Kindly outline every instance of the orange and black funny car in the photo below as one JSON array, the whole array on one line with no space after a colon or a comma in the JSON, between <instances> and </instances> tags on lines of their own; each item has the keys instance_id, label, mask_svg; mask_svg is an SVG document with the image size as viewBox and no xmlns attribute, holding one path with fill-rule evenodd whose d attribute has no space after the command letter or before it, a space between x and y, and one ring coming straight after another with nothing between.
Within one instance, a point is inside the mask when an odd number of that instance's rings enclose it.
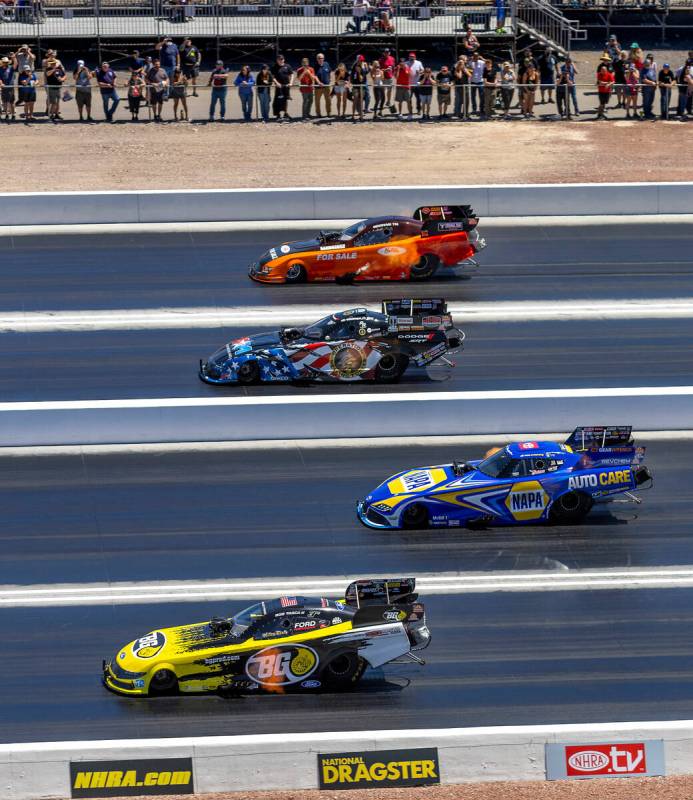
<instances>
[{"instance_id":1,"label":"orange and black funny car","mask_svg":"<svg viewBox=\"0 0 693 800\"><path fill-rule=\"evenodd\" d=\"M472 257L486 245L476 229L479 221L470 205L455 206L429 206L418 208L411 217L396 216L370 218L350 226L342 231L321 231L311 240L285 243L270 249L250 266L249 274L252 279L266 283L291 283L337 281L342 282L365 281L425 280L442 271L465 263L476 265Z\"/></svg>"}]
</instances>

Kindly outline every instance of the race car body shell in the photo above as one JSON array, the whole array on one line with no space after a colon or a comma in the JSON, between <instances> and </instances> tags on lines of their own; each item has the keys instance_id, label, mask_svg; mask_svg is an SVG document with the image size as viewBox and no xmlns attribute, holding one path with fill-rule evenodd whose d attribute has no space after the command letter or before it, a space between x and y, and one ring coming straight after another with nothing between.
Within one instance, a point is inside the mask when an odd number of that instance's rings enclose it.
<instances>
[{"instance_id":1,"label":"race car body shell","mask_svg":"<svg viewBox=\"0 0 693 800\"><path fill-rule=\"evenodd\" d=\"M489 525L514 525L535 524L550 519L553 505L560 497L584 495L589 508L597 500L633 491L649 473L643 473L644 468L636 466L641 454L635 456L632 448L625 448L622 455L614 452L615 448L606 448L603 454L574 452L569 445L553 442L533 441L515 443L499 450L482 461L471 461L462 465L448 464L411 469L393 475L373 490L357 507L358 518L365 526L382 529L407 527L406 520L412 516L414 505L418 515L429 527L459 527L482 521Z\"/></svg>"},{"instance_id":2,"label":"race car body shell","mask_svg":"<svg viewBox=\"0 0 693 800\"><path fill-rule=\"evenodd\" d=\"M367 664L376 667L427 645L429 640L423 606L413 602L417 596L410 594L402 601L376 603L365 609L345 601L316 598L287 597L255 604L231 618L214 618L208 622L157 629L119 648L112 660L103 662L103 682L108 689L124 695L140 696L159 693L161 676L182 693L214 692L223 687L241 687L246 690L259 689L276 692L319 688L335 659L344 658L354 667ZM413 579L384 579L352 583L347 591L361 583L378 588L387 580L392 587L413 586ZM356 682L364 669L360 666L344 679Z\"/></svg>"},{"instance_id":3,"label":"race car body shell","mask_svg":"<svg viewBox=\"0 0 693 800\"><path fill-rule=\"evenodd\" d=\"M284 283L290 279L292 270L301 269L305 280L312 282L324 282L345 279L356 281L377 281L408 280L412 277L411 270L427 255L432 255L444 266L453 266L472 258L484 245L475 231L458 229L447 233L429 233L421 221L405 217L371 218L345 232L331 232L327 236L299 242L286 242L269 250L256 262L250 266L249 276L256 281L267 283Z\"/></svg>"}]
</instances>

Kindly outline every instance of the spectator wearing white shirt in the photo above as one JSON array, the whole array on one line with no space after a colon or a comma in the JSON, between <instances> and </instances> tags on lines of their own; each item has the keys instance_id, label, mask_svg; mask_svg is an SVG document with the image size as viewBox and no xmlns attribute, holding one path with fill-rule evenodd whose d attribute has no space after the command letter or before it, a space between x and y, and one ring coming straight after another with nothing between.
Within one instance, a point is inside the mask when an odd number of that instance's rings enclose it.
<instances>
[{"instance_id":1,"label":"spectator wearing white shirt","mask_svg":"<svg viewBox=\"0 0 693 800\"><path fill-rule=\"evenodd\" d=\"M353 23L347 23L346 29L357 34L361 33L361 25L366 18L371 7L368 0L353 0L353 6L352 11Z\"/></svg>"},{"instance_id":2,"label":"spectator wearing white shirt","mask_svg":"<svg viewBox=\"0 0 693 800\"><path fill-rule=\"evenodd\" d=\"M420 78L424 71L423 65L421 61L417 60L416 53L412 51L409 54L406 63L410 71L410 85L411 91L416 103L416 113L419 114L421 110L421 103L419 91L419 84Z\"/></svg>"},{"instance_id":3,"label":"spectator wearing white shirt","mask_svg":"<svg viewBox=\"0 0 693 800\"><path fill-rule=\"evenodd\" d=\"M470 65L472 72L470 80L471 90L472 114L481 114L483 108L484 86L484 72L486 68L486 63L481 54L477 52L471 61Z\"/></svg>"}]
</instances>

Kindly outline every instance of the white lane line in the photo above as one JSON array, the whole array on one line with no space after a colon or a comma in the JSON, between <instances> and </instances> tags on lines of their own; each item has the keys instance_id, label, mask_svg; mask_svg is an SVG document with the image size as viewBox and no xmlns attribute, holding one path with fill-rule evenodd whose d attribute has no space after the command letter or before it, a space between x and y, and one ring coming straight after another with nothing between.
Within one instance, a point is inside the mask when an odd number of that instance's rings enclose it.
<instances>
[{"instance_id":1,"label":"white lane line","mask_svg":"<svg viewBox=\"0 0 693 800\"><path fill-rule=\"evenodd\" d=\"M267 328L274 326L308 324L340 309L332 305L308 305L233 307L198 307L64 311L0 312L0 332L43 332L112 330L187 329L196 328L256 326ZM681 318L693 318L693 298L594 300L584 298L546 303L533 301L511 302L478 302L474 303L452 302L447 305L457 324L494 321L520 321ZM408 290L402 288L399 293L406 294ZM380 310L375 303L372 310Z\"/></svg>"},{"instance_id":2,"label":"white lane line","mask_svg":"<svg viewBox=\"0 0 693 800\"><path fill-rule=\"evenodd\" d=\"M495 401L515 402L521 400L596 398L623 398L648 397L661 398L677 396L693 398L693 386L657 386L653 387L618 387L539 389L437 392L408 392L379 394L365 393L347 395L339 394L304 395L296 396L279 395L246 397L241 396L188 397L180 398L132 398L101 400L77 400L0 402L0 412L27 412L142 409L235 407L284 406L289 401L293 406L308 405L341 405L347 400L351 404L401 403Z\"/></svg>"},{"instance_id":3,"label":"white lane line","mask_svg":"<svg viewBox=\"0 0 693 800\"><path fill-rule=\"evenodd\" d=\"M478 446L501 445L520 440L541 438L551 441L561 442L567 438L567 432L487 434L474 434L447 436L425 436L337 439L299 439L202 442L89 445L60 445L0 447L0 458L61 456L110 455L213 452L240 452L264 450L290 450L298 448L312 450L326 449L407 448L414 446L432 447L447 446ZM693 439L693 431L637 431L638 442L659 441L688 441Z\"/></svg>"},{"instance_id":4,"label":"white lane line","mask_svg":"<svg viewBox=\"0 0 693 800\"><path fill-rule=\"evenodd\" d=\"M365 575L335 577L275 578L243 580L170 581L99 584L76 584L0 587L0 608L152 603L258 599L280 595L339 596L352 581ZM618 590L628 589L693 587L693 566L573 571L567 569L550 572L442 573L416 573L417 589L422 596L473 593L506 592Z\"/></svg>"}]
</instances>

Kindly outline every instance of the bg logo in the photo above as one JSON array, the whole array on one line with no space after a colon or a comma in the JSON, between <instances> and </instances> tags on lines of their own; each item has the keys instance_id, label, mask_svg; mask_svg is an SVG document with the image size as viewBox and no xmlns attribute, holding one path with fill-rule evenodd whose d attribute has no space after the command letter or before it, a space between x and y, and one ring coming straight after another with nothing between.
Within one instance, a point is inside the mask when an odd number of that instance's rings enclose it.
<instances>
[{"instance_id":1,"label":"bg logo","mask_svg":"<svg viewBox=\"0 0 693 800\"><path fill-rule=\"evenodd\" d=\"M293 684L310 676L318 666L319 661L317 653L311 648L306 646L285 645L276 647L265 648L247 660L245 670L247 675L259 684L273 687Z\"/></svg>"}]
</instances>

